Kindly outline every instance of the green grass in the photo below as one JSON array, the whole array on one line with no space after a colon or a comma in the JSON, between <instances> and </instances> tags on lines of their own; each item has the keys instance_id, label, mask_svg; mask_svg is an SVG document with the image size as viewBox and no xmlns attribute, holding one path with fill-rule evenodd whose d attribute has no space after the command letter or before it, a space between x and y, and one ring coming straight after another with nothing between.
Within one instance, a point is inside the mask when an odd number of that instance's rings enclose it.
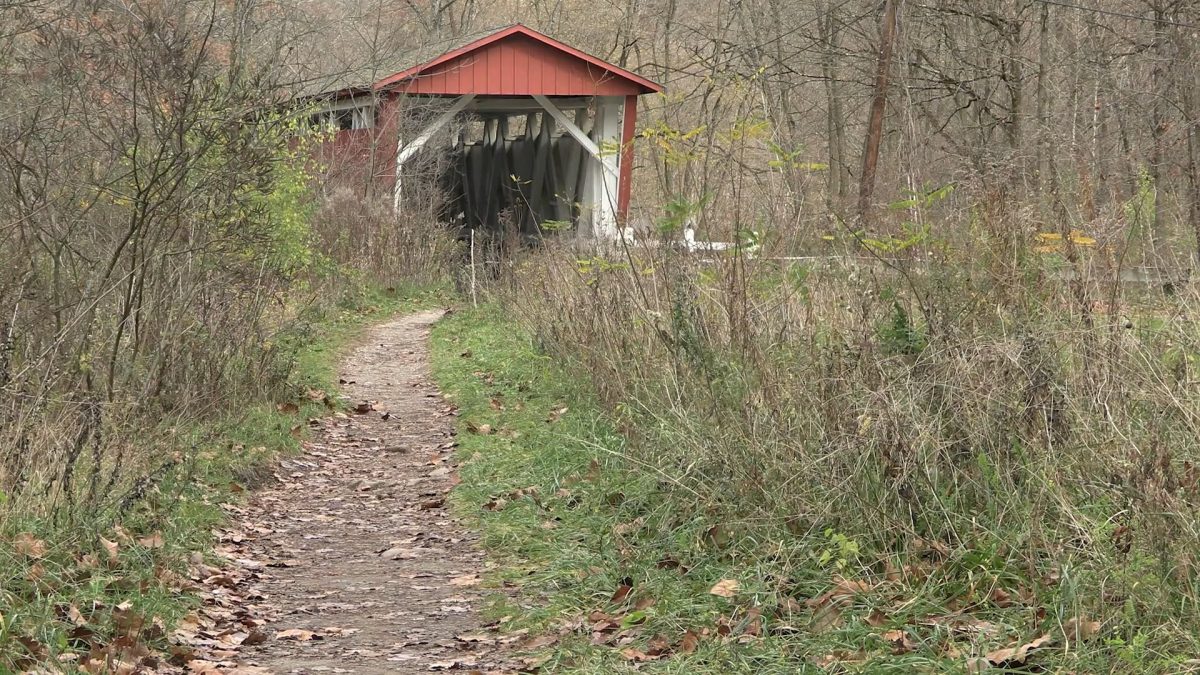
<instances>
[{"instance_id":1,"label":"green grass","mask_svg":"<svg viewBox=\"0 0 1200 675\"><path fill-rule=\"evenodd\" d=\"M462 480L451 496L456 509L481 531L483 544L497 564L487 583L497 589L488 611L504 631L556 636L557 642L532 649L548 672L610 673L631 670L684 673L911 672L964 672L970 660L1048 633L1056 636L1055 646L1040 651L1024 665L1009 664L1005 672L1175 672L1182 657L1146 654L1145 636L1108 622L1096 636L1065 649L1062 627L1092 600L1073 597L1069 565L1061 582L1043 586L1009 563L1006 550L956 550L894 557L896 564L927 559L920 577L889 580L884 561L861 559L856 542L835 532L739 519L737 507L693 491L667 474L680 467L648 465L635 458L655 458L654 445L670 438L670 433L639 433L639 448L618 431L581 378L573 376L535 348L526 332L494 306L444 319L434 330L434 374L443 391L460 407L458 455ZM864 581L868 588L845 599L836 613L805 603L831 590L839 577ZM593 611L612 617L625 640L592 645ZM646 663L631 661L622 649L649 650L655 639L671 646L671 655ZM722 579L736 579L740 587L734 598L717 597L708 591ZM701 635L695 651L683 654L682 641L687 630ZM626 598L613 601L620 586L632 586ZM1015 601L1020 589L1037 596Z\"/></svg>"},{"instance_id":2,"label":"green grass","mask_svg":"<svg viewBox=\"0 0 1200 675\"><path fill-rule=\"evenodd\" d=\"M648 652L651 640L661 636L679 653L686 630L702 635L694 652L641 664L641 668L670 672L726 672L793 673L814 668L794 641L772 637L768 628L784 623L774 615L790 583L771 583L769 573L744 553L751 542L739 541L737 532L727 532L713 513L706 512L704 498L627 459L624 440L582 386L537 352L523 333L493 309L456 314L435 327L434 375L460 408L461 483L453 494L455 506L482 530L484 546L501 564L492 582L520 589L515 602L498 593L489 612L494 620L510 615L505 629L556 634L599 610L613 617L633 641L617 646L592 646L588 629L569 631L548 653L547 672L612 672L636 665L620 653L626 646ZM738 579L740 590L731 600L708 593L722 579ZM755 611L762 612L760 637L747 634ZM628 581L633 588L623 601L613 602L614 593ZM490 425L491 434L472 433L469 428ZM729 636L716 635L722 625L729 626ZM781 545L779 555L792 553Z\"/></svg>"},{"instance_id":3,"label":"green grass","mask_svg":"<svg viewBox=\"0 0 1200 675\"><path fill-rule=\"evenodd\" d=\"M224 522L223 503L239 500L241 494L268 475L274 458L298 451L306 430L305 419L328 413L328 407L303 396L310 388L336 394L336 357L366 326L396 314L442 304L446 293L440 289L383 289L357 292L332 305L308 310L287 325L278 340L283 357L291 364L286 399L296 406L279 406L276 401L223 403L226 412L206 421L177 420L146 431L137 444L137 451L175 457L159 475L147 476L133 493L114 499L112 507L96 513L45 516L7 511L0 521L0 673L29 668L39 661L87 652L89 645L104 645L121 633L124 613L130 610L147 622L139 637L161 650L173 624L196 605L198 599L180 588L190 554L208 552L213 546L213 529ZM101 538L117 544L115 556L110 554ZM45 551L22 549L22 539Z\"/></svg>"}]
</instances>

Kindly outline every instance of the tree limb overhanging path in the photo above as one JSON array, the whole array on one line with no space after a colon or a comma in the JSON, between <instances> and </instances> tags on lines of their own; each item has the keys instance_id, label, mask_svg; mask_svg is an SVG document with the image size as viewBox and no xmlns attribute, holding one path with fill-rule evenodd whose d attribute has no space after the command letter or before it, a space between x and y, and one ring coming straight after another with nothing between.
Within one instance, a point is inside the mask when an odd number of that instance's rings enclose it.
<instances>
[{"instance_id":1,"label":"tree limb overhanging path","mask_svg":"<svg viewBox=\"0 0 1200 675\"><path fill-rule=\"evenodd\" d=\"M341 372L345 394L362 403L355 414L339 414L313 423L313 441L304 443L304 455L282 461L272 484L253 495L246 508L235 508L234 529L224 533L219 551L241 568L226 595L219 584L211 584L198 620L240 625L226 659L213 663L215 673L410 673L443 670L503 671L496 640L481 628L479 577L485 563L473 536L448 513L444 500L454 480L450 457L454 440L454 412L429 381L429 330L443 312L433 311L404 317L373 328L343 364ZM221 658L221 650L201 639L201 658Z\"/></svg>"}]
</instances>

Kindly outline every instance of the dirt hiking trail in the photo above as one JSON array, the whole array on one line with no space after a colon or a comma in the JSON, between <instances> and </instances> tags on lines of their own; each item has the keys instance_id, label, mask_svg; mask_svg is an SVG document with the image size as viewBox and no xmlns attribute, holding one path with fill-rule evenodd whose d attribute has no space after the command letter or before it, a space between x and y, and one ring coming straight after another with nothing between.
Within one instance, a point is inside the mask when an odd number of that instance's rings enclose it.
<instances>
[{"instance_id":1,"label":"dirt hiking trail","mask_svg":"<svg viewBox=\"0 0 1200 675\"><path fill-rule=\"evenodd\" d=\"M220 672L318 673L416 673L442 670L507 672L477 612L483 594L478 587L484 560L471 533L453 519L444 504L454 479L450 459L454 438L454 412L429 380L429 338L431 325L444 314L438 310L402 317L371 329L341 364L342 391L358 410L311 422L313 434L302 455L282 461L271 484L252 495L246 507L235 510L235 528L225 534L219 551L243 567L242 579L229 590L233 598L207 597L204 603L259 628L250 630L237 650L238 668Z\"/></svg>"}]
</instances>

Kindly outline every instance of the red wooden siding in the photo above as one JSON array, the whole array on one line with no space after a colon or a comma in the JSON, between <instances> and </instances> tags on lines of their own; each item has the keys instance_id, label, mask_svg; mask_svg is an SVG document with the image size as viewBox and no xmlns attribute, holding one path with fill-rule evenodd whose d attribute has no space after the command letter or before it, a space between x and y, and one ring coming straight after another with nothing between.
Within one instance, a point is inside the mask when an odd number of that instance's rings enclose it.
<instances>
[{"instance_id":1,"label":"red wooden siding","mask_svg":"<svg viewBox=\"0 0 1200 675\"><path fill-rule=\"evenodd\" d=\"M627 220L631 194L631 176L633 167L634 155L633 143L636 130L638 96L630 94L626 96L624 105L622 135L619 168L617 215L620 226L625 226Z\"/></svg>"},{"instance_id":2,"label":"red wooden siding","mask_svg":"<svg viewBox=\"0 0 1200 675\"><path fill-rule=\"evenodd\" d=\"M496 41L421 71L410 79L399 83L399 88L407 94L462 95L467 94L509 96L540 94L550 96L618 96L637 95L643 92L636 83L525 35L517 33Z\"/></svg>"}]
</instances>

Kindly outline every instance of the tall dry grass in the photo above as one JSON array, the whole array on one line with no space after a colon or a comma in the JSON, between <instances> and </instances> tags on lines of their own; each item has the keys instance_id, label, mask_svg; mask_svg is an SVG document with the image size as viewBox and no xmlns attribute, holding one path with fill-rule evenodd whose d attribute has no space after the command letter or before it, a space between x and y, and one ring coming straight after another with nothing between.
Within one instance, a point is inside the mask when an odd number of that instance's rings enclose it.
<instances>
[{"instance_id":1,"label":"tall dry grass","mask_svg":"<svg viewBox=\"0 0 1200 675\"><path fill-rule=\"evenodd\" d=\"M351 270L378 283L399 282L421 285L434 285L446 282L449 273L462 263L463 247L452 230L438 220L438 195L433 191L417 204L410 204L399 214L393 212L392 205L383 199L365 200L352 189L334 189L322 201L314 217L314 229L321 250L339 263L344 270Z\"/></svg>"},{"instance_id":2,"label":"tall dry grass","mask_svg":"<svg viewBox=\"0 0 1200 675\"><path fill-rule=\"evenodd\" d=\"M769 236L755 253L689 253L665 242L598 257L554 243L519 264L502 296L545 348L589 379L630 434L632 459L706 496L705 504L765 543L780 534L827 539L832 531L855 541L857 574L879 575L938 556L945 601L981 578L1005 578L1074 615L1083 614L1186 640L1197 624L1200 483L1197 289L1119 281L1120 240L1067 244L995 206L951 215L916 244L885 252L867 250L850 234L830 258L787 259L796 243Z\"/></svg>"}]
</instances>

